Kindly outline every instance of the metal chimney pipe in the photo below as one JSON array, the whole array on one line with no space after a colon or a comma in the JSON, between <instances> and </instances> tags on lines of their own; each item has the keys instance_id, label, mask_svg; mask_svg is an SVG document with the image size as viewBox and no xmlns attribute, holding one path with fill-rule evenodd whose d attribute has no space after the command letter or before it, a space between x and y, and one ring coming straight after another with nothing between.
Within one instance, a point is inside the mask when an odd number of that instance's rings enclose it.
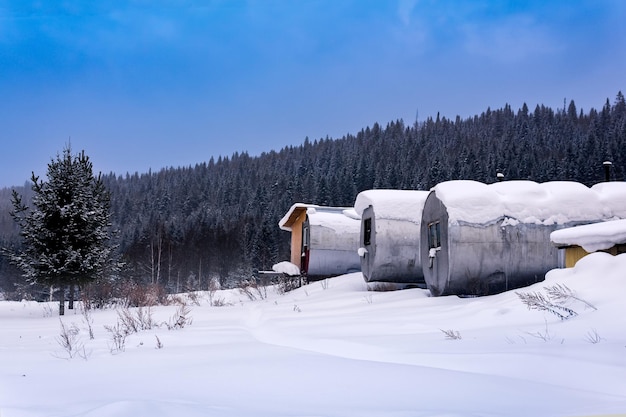
<instances>
[{"instance_id":1,"label":"metal chimney pipe","mask_svg":"<svg viewBox=\"0 0 626 417\"><path fill-rule=\"evenodd\" d=\"M603 164L605 177L605 181L608 182L610 181L610 169L612 165L612 162L608 161L604 161Z\"/></svg>"}]
</instances>

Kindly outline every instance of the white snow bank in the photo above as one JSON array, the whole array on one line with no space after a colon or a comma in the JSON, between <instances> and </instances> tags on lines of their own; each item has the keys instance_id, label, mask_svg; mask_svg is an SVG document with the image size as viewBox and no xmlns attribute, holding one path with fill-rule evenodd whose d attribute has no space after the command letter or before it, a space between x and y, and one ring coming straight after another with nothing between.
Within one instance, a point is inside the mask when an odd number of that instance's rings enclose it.
<instances>
[{"instance_id":1,"label":"white snow bank","mask_svg":"<svg viewBox=\"0 0 626 417\"><path fill-rule=\"evenodd\" d=\"M191 309L192 324L174 331L162 326L127 335L124 351L113 354L111 333L104 328L118 323L118 310L91 310L93 340L80 310L66 311L65 326L75 326L79 343L89 357L70 359L58 342L60 326L56 303L0 302L0 414L4 417L44 417L49 416L102 417L120 416L191 417L398 416L496 416L527 417L617 415L626 411L625 349L626 307L623 296L626 256L595 253L580 260L575 267L551 271L543 282L524 289L479 298L431 297L422 289L387 292L369 292L360 272L309 284L286 294L268 290L266 298L252 300L237 290L219 290L211 297L227 301L217 308L205 293ZM573 298L567 305L579 314L563 321L546 311L527 309L515 291L545 292L545 286L565 285L596 310ZM150 311L156 323L166 322L180 310L178 305L153 307ZM461 339L450 340L443 331L457 332ZM68 376L58 384L58 375Z\"/></svg>"},{"instance_id":2,"label":"white snow bank","mask_svg":"<svg viewBox=\"0 0 626 417\"><path fill-rule=\"evenodd\" d=\"M610 221L562 229L552 232L550 236L552 243L558 246L573 246L571 245L581 246L586 252L594 252L600 250L606 250L617 244L622 244L626 243L626 220L620 220Z\"/></svg>"},{"instance_id":3,"label":"white snow bank","mask_svg":"<svg viewBox=\"0 0 626 417\"><path fill-rule=\"evenodd\" d=\"M626 363L624 359L626 312L623 295L626 254L614 257L602 253L586 256L573 268L551 271L545 281L521 291L546 293L544 286L562 284L597 309L573 299L567 305L579 314L563 322L547 311L529 310L513 291L480 298L428 297L426 290L416 289L388 292L369 292L360 272L313 283L283 295L269 290L266 298L253 301L234 290L218 290L214 297L234 297L234 302L216 308L205 298L191 309L192 324L172 332L161 326L128 335L123 352L111 353L111 336L105 328L118 322L117 310L92 310L94 339L90 339L80 312L70 312L62 320L68 326L74 322L89 359L69 358L59 343L59 318L46 312L57 304L0 302L0 353L0 413L5 417L73 416L78 417L133 416L184 417L367 416L483 416L540 417L620 414L626 410ZM178 311L178 306L153 307L154 321L166 321ZM457 332L461 338L453 341L443 331ZM60 374L68 375L62 384L56 383ZM176 378L176 384L164 383L164 378Z\"/></svg>"},{"instance_id":4,"label":"white snow bank","mask_svg":"<svg viewBox=\"0 0 626 417\"><path fill-rule=\"evenodd\" d=\"M355 201L355 210L358 215L362 216L364 211L370 206L374 207L375 214L377 218L404 220L408 220L420 222L425 200L426 200L429 191L376 189L363 191L358 194Z\"/></svg>"},{"instance_id":5,"label":"white snow bank","mask_svg":"<svg viewBox=\"0 0 626 417\"><path fill-rule=\"evenodd\" d=\"M290 276L296 276L300 275L300 268L296 265L292 263L287 261L283 261L273 265L272 269L273 271L283 273Z\"/></svg>"},{"instance_id":6,"label":"white snow bank","mask_svg":"<svg viewBox=\"0 0 626 417\"><path fill-rule=\"evenodd\" d=\"M574 221L598 221L626 217L626 183L600 184L591 188L577 182L561 181L538 183L531 181L508 181L489 184L466 180L442 182L431 189L446 206L451 222L463 221L482 224L491 222L503 217L507 218L508 225L518 222L550 225L551 224L563 224Z\"/></svg>"}]
</instances>

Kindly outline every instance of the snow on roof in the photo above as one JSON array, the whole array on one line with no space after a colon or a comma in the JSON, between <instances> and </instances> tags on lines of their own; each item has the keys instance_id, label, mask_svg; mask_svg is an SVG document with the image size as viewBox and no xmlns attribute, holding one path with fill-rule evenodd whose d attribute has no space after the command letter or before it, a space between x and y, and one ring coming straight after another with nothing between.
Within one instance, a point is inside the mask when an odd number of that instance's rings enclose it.
<instances>
[{"instance_id":1,"label":"snow on roof","mask_svg":"<svg viewBox=\"0 0 626 417\"><path fill-rule=\"evenodd\" d=\"M310 225L324 227L331 229L339 233L360 233L360 217L354 215L357 213L351 208L342 208L317 206L307 208L307 214Z\"/></svg>"},{"instance_id":2,"label":"snow on roof","mask_svg":"<svg viewBox=\"0 0 626 417\"><path fill-rule=\"evenodd\" d=\"M408 220L420 222L425 200L430 192L427 191L378 189L362 191L358 194L355 203L355 209L356 213L362 216L364 211L370 206L374 207L375 214L377 218Z\"/></svg>"},{"instance_id":3,"label":"snow on roof","mask_svg":"<svg viewBox=\"0 0 626 417\"><path fill-rule=\"evenodd\" d=\"M279 222L279 227L284 230L291 231L293 223L298 216L305 210L311 225L317 225L338 230L352 231L356 227L360 229L360 218L353 208L349 207L335 207L321 206L312 204L300 203L295 203L283 217Z\"/></svg>"},{"instance_id":4,"label":"snow on roof","mask_svg":"<svg viewBox=\"0 0 626 417\"><path fill-rule=\"evenodd\" d=\"M505 217L524 223L547 224L563 224L573 221L594 221L607 220L626 216L626 183L616 186L589 188L580 183L568 181L560 181L541 183L530 181L507 181L488 184L467 180L442 182L431 189L445 205L451 222L464 221L472 223L483 224Z\"/></svg>"},{"instance_id":5,"label":"snow on roof","mask_svg":"<svg viewBox=\"0 0 626 417\"><path fill-rule=\"evenodd\" d=\"M610 182L605 182L596 184L590 188L599 194L601 203L606 206L611 210L614 217L622 218L626 218L626 182L621 182L614 181Z\"/></svg>"},{"instance_id":6,"label":"snow on roof","mask_svg":"<svg viewBox=\"0 0 626 417\"><path fill-rule=\"evenodd\" d=\"M608 249L618 244L626 243L626 218L619 220L609 221L567 228L555 231L551 233L550 237L553 244L560 247L577 245L582 247L586 251L590 253L595 251Z\"/></svg>"},{"instance_id":7,"label":"snow on roof","mask_svg":"<svg viewBox=\"0 0 626 417\"><path fill-rule=\"evenodd\" d=\"M290 231L292 230L291 226L298 216L309 207L315 207L315 205L302 203L294 203L287 212L279 222L279 227L283 230Z\"/></svg>"},{"instance_id":8,"label":"snow on roof","mask_svg":"<svg viewBox=\"0 0 626 417\"><path fill-rule=\"evenodd\" d=\"M463 220L473 223L486 223L494 219L501 217L504 210L502 202L498 193L487 185L476 181L468 180L458 180L439 183L431 189L436 195L446 206L450 221Z\"/></svg>"}]
</instances>

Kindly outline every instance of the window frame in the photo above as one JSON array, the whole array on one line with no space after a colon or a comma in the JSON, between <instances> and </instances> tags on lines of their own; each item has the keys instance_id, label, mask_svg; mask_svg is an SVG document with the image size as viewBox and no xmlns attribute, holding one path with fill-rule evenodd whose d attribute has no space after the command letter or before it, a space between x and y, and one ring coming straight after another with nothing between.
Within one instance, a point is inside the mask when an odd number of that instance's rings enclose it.
<instances>
[{"instance_id":1,"label":"window frame","mask_svg":"<svg viewBox=\"0 0 626 417\"><path fill-rule=\"evenodd\" d=\"M363 246L367 246L371 245L371 240L372 222L372 218L370 217L363 220L363 226L364 230L363 237Z\"/></svg>"},{"instance_id":2,"label":"window frame","mask_svg":"<svg viewBox=\"0 0 626 417\"><path fill-rule=\"evenodd\" d=\"M441 228L440 221L436 221L428 223L428 241L429 249L436 249L441 248Z\"/></svg>"}]
</instances>

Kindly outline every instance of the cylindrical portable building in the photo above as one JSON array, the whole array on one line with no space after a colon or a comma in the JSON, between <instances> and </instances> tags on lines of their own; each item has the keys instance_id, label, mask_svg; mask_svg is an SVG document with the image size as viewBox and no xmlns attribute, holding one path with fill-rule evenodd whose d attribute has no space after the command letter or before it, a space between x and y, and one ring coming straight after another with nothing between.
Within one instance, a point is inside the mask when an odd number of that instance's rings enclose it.
<instances>
[{"instance_id":1,"label":"cylindrical portable building","mask_svg":"<svg viewBox=\"0 0 626 417\"><path fill-rule=\"evenodd\" d=\"M302 273L310 280L316 280L348 273L360 271L360 261L357 253L360 227L360 220L353 208L341 207L329 207L300 203L295 203L279 222L280 228L291 232L291 262L299 267Z\"/></svg>"},{"instance_id":2,"label":"cylindrical portable building","mask_svg":"<svg viewBox=\"0 0 626 417\"><path fill-rule=\"evenodd\" d=\"M398 190L369 190L359 193L355 201L355 209L361 218L361 225L359 255L361 256L361 269L366 282L385 282L411 284L425 284L424 280L420 255L420 225L423 206L428 195L428 191Z\"/></svg>"},{"instance_id":3,"label":"cylindrical portable building","mask_svg":"<svg viewBox=\"0 0 626 417\"><path fill-rule=\"evenodd\" d=\"M613 201L620 193L600 193L576 182L549 182L540 184L530 181L505 181L488 185L473 181L451 181L438 184L432 189L425 203L422 217L421 232L422 245L421 252L424 275L427 286L433 295L483 295L496 293L542 281L548 271L559 266L559 251L550 243L550 233L557 229L608 220L615 217L615 211L611 210L609 201Z\"/></svg>"}]
</instances>

